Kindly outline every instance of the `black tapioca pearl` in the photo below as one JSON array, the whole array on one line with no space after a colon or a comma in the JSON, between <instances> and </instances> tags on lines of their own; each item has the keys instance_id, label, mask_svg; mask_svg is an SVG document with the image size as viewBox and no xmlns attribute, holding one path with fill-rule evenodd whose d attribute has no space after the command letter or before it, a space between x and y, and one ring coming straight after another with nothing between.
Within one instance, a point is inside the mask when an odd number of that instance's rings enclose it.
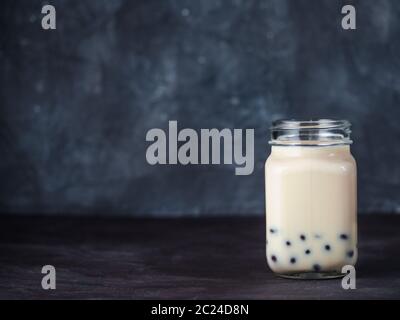
<instances>
[{"instance_id":1,"label":"black tapioca pearl","mask_svg":"<svg viewBox=\"0 0 400 320\"><path fill-rule=\"evenodd\" d=\"M331 250L331 246L328 244L327 244L324 246L325 250L330 251Z\"/></svg>"},{"instance_id":2,"label":"black tapioca pearl","mask_svg":"<svg viewBox=\"0 0 400 320\"><path fill-rule=\"evenodd\" d=\"M347 255L350 259L351 258L354 256L354 252L355 251L351 250L347 252Z\"/></svg>"},{"instance_id":3,"label":"black tapioca pearl","mask_svg":"<svg viewBox=\"0 0 400 320\"><path fill-rule=\"evenodd\" d=\"M286 245L289 246L291 246L291 242L290 241L286 241Z\"/></svg>"},{"instance_id":4,"label":"black tapioca pearl","mask_svg":"<svg viewBox=\"0 0 400 320\"><path fill-rule=\"evenodd\" d=\"M304 241L306 240L306 236L303 234L301 234L300 237L301 240Z\"/></svg>"},{"instance_id":5,"label":"black tapioca pearl","mask_svg":"<svg viewBox=\"0 0 400 320\"><path fill-rule=\"evenodd\" d=\"M311 251L310 249L306 249L305 252L306 255L308 255L312 252Z\"/></svg>"},{"instance_id":6,"label":"black tapioca pearl","mask_svg":"<svg viewBox=\"0 0 400 320\"><path fill-rule=\"evenodd\" d=\"M277 258L274 254L273 256L272 254L271 259L273 262L277 262Z\"/></svg>"},{"instance_id":7,"label":"black tapioca pearl","mask_svg":"<svg viewBox=\"0 0 400 320\"><path fill-rule=\"evenodd\" d=\"M295 264L297 260L295 257L293 257L290 259L290 263L292 264Z\"/></svg>"},{"instance_id":8,"label":"black tapioca pearl","mask_svg":"<svg viewBox=\"0 0 400 320\"><path fill-rule=\"evenodd\" d=\"M269 230L270 234L271 232L272 234L277 232L277 230L273 228L270 228Z\"/></svg>"},{"instance_id":9,"label":"black tapioca pearl","mask_svg":"<svg viewBox=\"0 0 400 320\"><path fill-rule=\"evenodd\" d=\"M315 264L313 265L313 269L315 272L319 272L321 270L321 266L319 264Z\"/></svg>"},{"instance_id":10,"label":"black tapioca pearl","mask_svg":"<svg viewBox=\"0 0 400 320\"><path fill-rule=\"evenodd\" d=\"M345 240L346 240L350 237L348 235L343 233L344 234L340 234L340 239Z\"/></svg>"}]
</instances>

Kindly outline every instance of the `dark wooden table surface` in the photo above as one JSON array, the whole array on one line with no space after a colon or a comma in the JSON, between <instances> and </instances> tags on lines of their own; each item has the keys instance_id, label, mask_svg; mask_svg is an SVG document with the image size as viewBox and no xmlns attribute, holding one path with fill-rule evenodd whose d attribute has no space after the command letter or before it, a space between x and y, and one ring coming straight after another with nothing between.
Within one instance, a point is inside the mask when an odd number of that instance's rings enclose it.
<instances>
[{"instance_id":1,"label":"dark wooden table surface","mask_svg":"<svg viewBox=\"0 0 400 320\"><path fill-rule=\"evenodd\" d=\"M307 281L282 279L274 276L267 267L264 255L265 244L264 218L223 218L164 220L89 218L45 218L33 217L15 218L4 216L0 218L0 298L47 299L59 298L66 299L154 299L335 299L385 299L400 298L400 216L390 215L368 215L359 217L359 262L357 266L357 290L342 290L340 280ZM45 291L41 287L41 269L43 265L54 265L56 269L57 289Z\"/></svg>"}]
</instances>

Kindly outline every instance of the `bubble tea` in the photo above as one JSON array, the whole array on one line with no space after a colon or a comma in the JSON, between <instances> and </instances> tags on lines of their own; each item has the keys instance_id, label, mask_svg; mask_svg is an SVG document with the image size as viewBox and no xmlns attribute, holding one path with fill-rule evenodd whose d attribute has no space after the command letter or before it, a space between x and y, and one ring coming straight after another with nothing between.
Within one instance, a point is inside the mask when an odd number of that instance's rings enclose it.
<instances>
[{"instance_id":1,"label":"bubble tea","mask_svg":"<svg viewBox=\"0 0 400 320\"><path fill-rule=\"evenodd\" d=\"M346 121L323 120L309 121L281 120L273 123L271 130L271 153L266 162L265 169L266 197L266 249L268 265L277 274L285 277L307 279L336 277L342 276L341 270L344 265L355 265L357 257L357 202L356 163L350 152L350 123Z\"/></svg>"}]
</instances>

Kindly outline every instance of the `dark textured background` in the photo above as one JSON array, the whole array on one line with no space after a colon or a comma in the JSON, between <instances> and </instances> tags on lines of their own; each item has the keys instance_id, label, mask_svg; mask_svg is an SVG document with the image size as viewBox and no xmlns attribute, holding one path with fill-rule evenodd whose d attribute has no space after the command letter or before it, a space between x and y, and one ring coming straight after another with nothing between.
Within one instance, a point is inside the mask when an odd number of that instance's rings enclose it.
<instances>
[{"instance_id":1,"label":"dark textured background","mask_svg":"<svg viewBox=\"0 0 400 320\"><path fill-rule=\"evenodd\" d=\"M278 118L347 118L353 123L354 152L359 168L359 211L400 212L400 21L400 1L266 0L262 1L110 0L51 0L57 11L57 31L41 30L41 7L46 1L2 0L0 10L0 211L4 213L46 213L154 215L262 214L264 210L263 165L269 151L267 143L269 122ZM168 120L178 120L180 128L256 128L256 161L254 174L250 176L235 176L233 166L150 166L145 162L146 132L153 127L167 128ZM353 3L357 6L357 31L343 31L340 26L342 4Z\"/></svg>"}]
</instances>

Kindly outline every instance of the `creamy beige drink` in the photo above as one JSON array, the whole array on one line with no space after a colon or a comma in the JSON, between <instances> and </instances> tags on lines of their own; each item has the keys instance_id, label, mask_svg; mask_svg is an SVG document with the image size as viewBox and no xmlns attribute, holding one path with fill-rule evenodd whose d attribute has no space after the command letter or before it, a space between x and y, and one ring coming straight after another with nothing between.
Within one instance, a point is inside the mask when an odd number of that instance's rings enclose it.
<instances>
[{"instance_id":1,"label":"creamy beige drink","mask_svg":"<svg viewBox=\"0 0 400 320\"><path fill-rule=\"evenodd\" d=\"M271 154L266 163L265 169L266 179L267 260L271 269L280 275L306 278L335 276L340 275L342 267L349 264L354 265L357 258L357 233L356 210L357 205L356 176L356 163L350 152L349 140L343 138L339 141L327 139L326 133L320 140L316 139L321 133L321 128L315 129L307 127L307 134L311 136L312 140L305 140L297 139L286 141L282 134L278 140L272 141ZM316 129L317 134L309 133ZM293 134L293 129L289 129L289 133Z\"/></svg>"}]
</instances>

